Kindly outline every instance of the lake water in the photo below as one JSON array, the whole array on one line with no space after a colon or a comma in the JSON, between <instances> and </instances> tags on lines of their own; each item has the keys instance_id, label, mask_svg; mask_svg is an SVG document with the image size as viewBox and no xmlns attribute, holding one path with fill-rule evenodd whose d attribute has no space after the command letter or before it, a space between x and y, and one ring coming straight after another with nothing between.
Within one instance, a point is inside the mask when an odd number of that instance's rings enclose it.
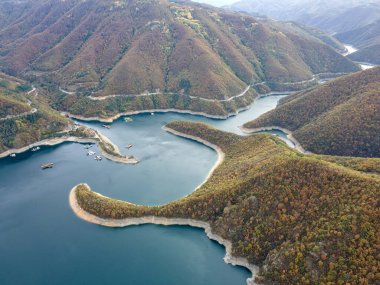
<instances>
[{"instance_id":1,"label":"lake water","mask_svg":"<svg viewBox=\"0 0 380 285\"><path fill-rule=\"evenodd\" d=\"M44 147L38 152L29 152L0 160L0 285L46 284L75 285L120 284L143 285L245 284L250 274L246 269L225 264L223 260L225 251L223 247L208 239L202 230L189 227L168 227L149 225L119 229L106 228L87 223L77 218L69 207L68 196L70 189L79 183L86 182L96 191L108 196L146 205L161 205L180 198L192 192L205 178L217 159L216 153L203 145L168 134L160 128L172 120L202 121L223 130L240 134L239 126L274 108L283 95L258 98L251 109L227 120L215 120L194 116L171 113L133 116L134 122L126 123L121 119L113 123L110 130L101 128L101 123L85 123L91 127L100 130L121 148L122 152L135 155L142 162L135 166L118 164L105 160L98 162L87 156L83 145L68 143L53 147ZM40 165L51 161L56 164L54 169L42 171ZM130 151L123 147L128 144L135 145ZM95 146L93 151L100 152Z\"/></svg>"}]
</instances>

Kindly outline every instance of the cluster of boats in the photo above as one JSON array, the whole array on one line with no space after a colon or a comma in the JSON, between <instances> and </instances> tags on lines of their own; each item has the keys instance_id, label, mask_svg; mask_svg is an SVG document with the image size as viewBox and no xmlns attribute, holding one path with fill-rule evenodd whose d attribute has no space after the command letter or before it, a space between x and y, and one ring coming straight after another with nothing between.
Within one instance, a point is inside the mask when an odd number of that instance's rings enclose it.
<instances>
[{"instance_id":1,"label":"cluster of boats","mask_svg":"<svg viewBox=\"0 0 380 285\"><path fill-rule=\"evenodd\" d=\"M96 156L96 152L89 150L93 145L86 145L85 148L86 149L88 150L87 155L88 156L95 156L94 159L94 160L98 161L102 161L102 157L97 155Z\"/></svg>"},{"instance_id":2,"label":"cluster of boats","mask_svg":"<svg viewBox=\"0 0 380 285\"><path fill-rule=\"evenodd\" d=\"M40 147L35 147L30 150L33 152L35 152L40 150ZM15 156L16 158L16 153L12 153L11 155L10 153L10 157L14 158Z\"/></svg>"}]
</instances>

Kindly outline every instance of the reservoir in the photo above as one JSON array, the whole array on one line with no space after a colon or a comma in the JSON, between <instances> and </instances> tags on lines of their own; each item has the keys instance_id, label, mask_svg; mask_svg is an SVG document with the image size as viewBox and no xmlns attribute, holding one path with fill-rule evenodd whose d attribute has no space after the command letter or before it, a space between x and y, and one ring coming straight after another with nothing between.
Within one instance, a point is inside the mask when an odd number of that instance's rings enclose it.
<instances>
[{"instance_id":1,"label":"reservoir","mask_svg":"<svg viewBox=\"0 0 380 285\"><path fill-rule=\"evenodd\" d=\"M214 120L201 117L174 113L137 115L127 124L122 118L114 122L110 130L102 128L100 122L82 123L99 130L117 144L123 153L136 156L141 162L136 166L119 164L106 160L99 162L86 155L86 151L81 144L68 143L53 147L42 147L40 151L20 154L15 158L8 157L0 160L0 279L2 285L47 284L84 284L120 284L143 285L245 284L250 274L246 269L225 264L223 260L225 249L215 242L209 240L202 230L189 227L148 225L121 229L110 229L87 223L77 218L68 205L68 194L72 187L81 182L86 182L97 192L107 196L145 205L161 205L188 195L204 180L217 159L214 151L198 143L174 136L162 130L162 126L174 120L202 121L226 131L242 134L238 127L245 123L274 108L283 95L258 98L249 110L227 120ZM55 168L42 172L39 166L48 162L55 162ZM134 145L129 151L124 147L129 144ZM91 150L100 153L95 145Z\"/></svg>"}]
</instances>

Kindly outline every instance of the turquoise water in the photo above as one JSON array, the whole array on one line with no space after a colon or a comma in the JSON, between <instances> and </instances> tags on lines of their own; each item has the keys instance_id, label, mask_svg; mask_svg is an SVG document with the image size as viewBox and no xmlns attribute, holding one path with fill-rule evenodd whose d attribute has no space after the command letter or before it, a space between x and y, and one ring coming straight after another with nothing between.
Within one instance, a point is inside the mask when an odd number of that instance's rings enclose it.
<instances>
[{"instance_id":1,"label":"turquoise water","mask_svg":"<svg viewBox=\"0 0 380 285\"><path fill-rule=\"evenodd\" d=\"M209 240L202 230L186 227L166 227L150 225L120 229L111 229L89 224L78 219L68 206L68 195L71 188L80 182L86 182L96 191L108 196L146 205L159 205L178 199L190 193L204 180L217 158L215 152L203 145L168 134L160 128L172 120L202 121L224 130L240 133L238 126L275 107L282 95L258 99L250 110L228 120L222 121L172 113L134 116L134 122L126 123L121 119L113 123L111 130L102 129L99 123L85 123L91 127L99 129L119 146L123 153L131 153L140 159L141 163L135 166L118 164L105 160L98 162L87 156L83 145L68 143L55 147L44 147L37 153L28 152L12 158L0 159L0 284L132 284L145 285L158 284L162 285L193 284L244 284L250 274L246 269L225 264L223 260L225 251L223 247ZM56 164L54 169L42 171L39 166L48 161ZM130 151L123 147L127 144L135 145ZM100 152L95 146L93 151Z\"/></svg>"}]
</instances>

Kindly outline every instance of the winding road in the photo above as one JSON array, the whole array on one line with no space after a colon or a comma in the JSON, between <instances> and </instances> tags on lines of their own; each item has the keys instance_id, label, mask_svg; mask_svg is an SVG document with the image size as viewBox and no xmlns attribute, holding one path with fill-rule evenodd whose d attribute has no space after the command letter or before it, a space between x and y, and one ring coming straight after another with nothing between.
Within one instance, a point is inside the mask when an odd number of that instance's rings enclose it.
<instances>
[{"instance_id":1,"label":"winding road","mask_svg":"<svg viewBox=\"0 0 380 285\"><path fill-rule=\"evenodd\" d=\"M6 117L0 118L0 121L4 121L12 119L15 119L28 116L29 115L36 113L39 110L36 108L32 108L30 111L15 115L7 115ZM28 92L27 91L27 95L29 95L33 93L34 92L36 92L36 97L38 94L38 92L36 88L34 86L33 89ZM30 107L32 105L32 101L29 99L27 99L27 103Z\"/></svg>"},{"instance_id":2,"label":"winding road","mask_svg":"<svg viewBox=\"0 0 380 285\"><path fill-rule=\"evenodd\" d=\"M191 96L179 93L170 92L166 93L158 92L149 93L137 94L139 95L133 94L114 94L101 97L95 97L91 94L88 98L95 101L102 101L110 98L121 97L146 97L154 95L177 95L184 96L188 97L192 99L198 99L202 101L211 102L229 102L237 98L244 96L250 90L251 86L249 85L248 85L243 92L237 95L231 97L227 99L211 99L203 98L195 96ZM59 88L60 91L66 94L75 94L74 92L70 92Z\"/></svg>"}]
</instances>

